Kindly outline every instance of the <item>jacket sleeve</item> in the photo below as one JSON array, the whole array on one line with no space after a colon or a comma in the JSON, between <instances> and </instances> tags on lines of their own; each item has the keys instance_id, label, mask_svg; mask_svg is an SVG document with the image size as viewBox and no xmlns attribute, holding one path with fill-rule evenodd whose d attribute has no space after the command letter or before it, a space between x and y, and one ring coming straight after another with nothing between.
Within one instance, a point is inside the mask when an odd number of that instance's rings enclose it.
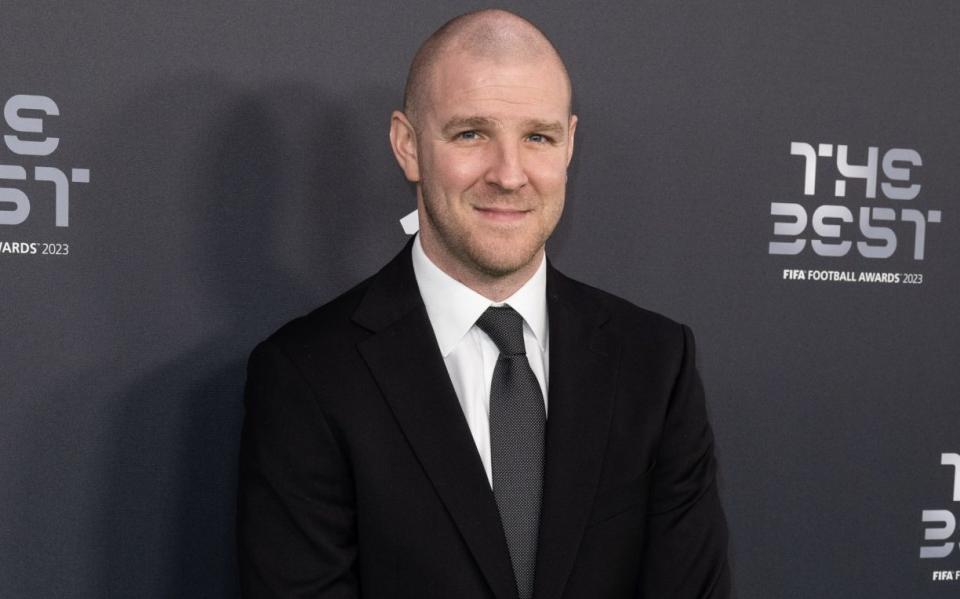
<instances>
[{"instance_id":1,"label":"jacket sleeve","mask_svg":"<svg viewBox=\"0 0 960 599\"><path fill-rule=\"evenodd\" d=\"M667 410L655 467L642 569L641 598L646 599L729 599L731 588L727 552L728 532L716 485L716 464L713 451L713 436L707 419L703 389L695 364L695 348L692 332L684 325L682 329L683 344L682 357Z\"/></svg>"},{"instance_id":2,"label":"jacket sleeve","mask_svg":"<svg viewBox=\"0 0 960 599\"><path fill-rule=\"evenodd\" d=\"M249 360L245 393L245 412L240 453L237 534L242 596L246 598L276 598L357 599L359 592L355 564L357 552L354 487L348 460L319 406L314 393L299 370L275 344L268 340L255 349Z\"/></svg>"}]
</instances>

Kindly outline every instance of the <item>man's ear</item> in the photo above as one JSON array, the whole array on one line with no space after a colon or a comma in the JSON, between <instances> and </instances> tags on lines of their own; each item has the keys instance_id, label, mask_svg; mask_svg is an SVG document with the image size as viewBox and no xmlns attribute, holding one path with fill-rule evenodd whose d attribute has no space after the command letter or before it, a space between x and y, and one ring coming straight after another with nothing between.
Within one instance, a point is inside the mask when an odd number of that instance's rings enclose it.
<instances>
[{"instance_id":1,"label":"man's ear","mask_svg":"<svg viewBox=\"0 0 960 599\"><path fill-rule=\"evenodd\" d=\"M567 159L567 166L569 166L573 154L575 135L578 118L576 115L571 115L570 118L568 130Z\"/></svg>"},{"instance_id":2,"label":"man's ear","mask_svg":"<svg viewBox=\"0 0 960 599\"><path fill-rule=\"evenodd\" d=\"M409 182L420 183L420 172L417 148L416 132L412 124L404 113L400 111L392 111L389 138L394 155Z\"/></svg>"}]
</instances>

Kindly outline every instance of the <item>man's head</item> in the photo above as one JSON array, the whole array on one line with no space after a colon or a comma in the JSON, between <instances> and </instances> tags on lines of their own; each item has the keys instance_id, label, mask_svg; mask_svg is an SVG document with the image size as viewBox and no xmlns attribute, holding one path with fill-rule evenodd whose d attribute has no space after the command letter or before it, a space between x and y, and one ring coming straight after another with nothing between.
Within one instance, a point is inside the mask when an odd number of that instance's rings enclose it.
<instances>
[{"instance_id":1,"label":"man's head","mask_svg":"<svg viewBox=\"0 0 960 599\"><path fill-rule=\"evenodd\" d=\"M563 208L567 166L572 155L576 118L571 113L571 84L559 55L544 35L528 21L505 11L490 10L462 15L445 24L424 43L415 56L407 82L403 112L392 113L390 142L406 177L417 185L421 241L429 257L448 273L467 284L513 279L524 282L539 264L544 243L555 228Z\"/></svg>"}]
</instances>

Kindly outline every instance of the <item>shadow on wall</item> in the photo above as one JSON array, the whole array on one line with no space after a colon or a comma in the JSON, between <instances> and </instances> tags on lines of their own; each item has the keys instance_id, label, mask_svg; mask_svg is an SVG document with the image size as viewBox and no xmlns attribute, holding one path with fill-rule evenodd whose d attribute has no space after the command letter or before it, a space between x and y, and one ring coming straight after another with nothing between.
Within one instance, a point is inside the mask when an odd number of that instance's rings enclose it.
<instances>
[{"instance_id":1,"label":"shadow on wall","mask_svg":"<svg viewBox=\"0 0 960 599\"><path fill-rule=\"evenodd\" d=\"M98 557L97 574L88 573L90 597L232 597L237 595L234 537L236 463L242 412L242 389L246 357L253 345L285 320L321 303L361 278L350 257L364 254L370 225L362 213L336 207L366 200L353 183L368 180L362 146L351 128L364 101L352 106L325 100L320 90L293 83L249 93L206 75L163 81L105 118L111 128L129 131L130 145L111 169L110 201L134 208L136 220L115 209L106 219L126 236L124 247L137 248L122 256L102 256L109 263L99 274L104 301L114 319L113 348L92 348L112 353L117 372L97 372L85 378L98 380L103 444L93 486L98 497L91 552ZM77 389L64 389L65 398Z\"/></svg>"}]
</instances>

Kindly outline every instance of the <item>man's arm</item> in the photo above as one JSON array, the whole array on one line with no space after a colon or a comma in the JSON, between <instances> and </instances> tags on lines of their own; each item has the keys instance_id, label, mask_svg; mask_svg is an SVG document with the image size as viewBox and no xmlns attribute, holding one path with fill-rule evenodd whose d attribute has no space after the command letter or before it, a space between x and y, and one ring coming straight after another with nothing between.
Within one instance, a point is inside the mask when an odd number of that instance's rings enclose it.
<instances>
[{"instance_id":1,"label":"man's arm","mask_svg":"<svg viewBox=\"0 0 960 599\"><path fill-rule=\"evenodd\" d=\"M641 596L646 599L727 599L730 595L730 578L727 560L727 527L716 487L716 465L713 452L713 437L706 415L703 388L695 366L695 347L691 331L683 325L683 356L666 416L661 444L657 457L646 532L647 538L643 560Z\"/></svg>"},{"instance_id":2,"label":"man's arm","mask_svg":"<svg viewBox=\"0 0 960 599\"><path fill-rule=\"evenodd\" d=\"M249 359L245 398L246 411L241 442L238 508L238 547L242 595L246 598L276 598L309 597L319 599L355 599L360 596L354 567L357 551L353 481L348 462L316 400L314 393L299 370L276 345L268 340L257 347Z\"/></svg>"}]
</instances>

